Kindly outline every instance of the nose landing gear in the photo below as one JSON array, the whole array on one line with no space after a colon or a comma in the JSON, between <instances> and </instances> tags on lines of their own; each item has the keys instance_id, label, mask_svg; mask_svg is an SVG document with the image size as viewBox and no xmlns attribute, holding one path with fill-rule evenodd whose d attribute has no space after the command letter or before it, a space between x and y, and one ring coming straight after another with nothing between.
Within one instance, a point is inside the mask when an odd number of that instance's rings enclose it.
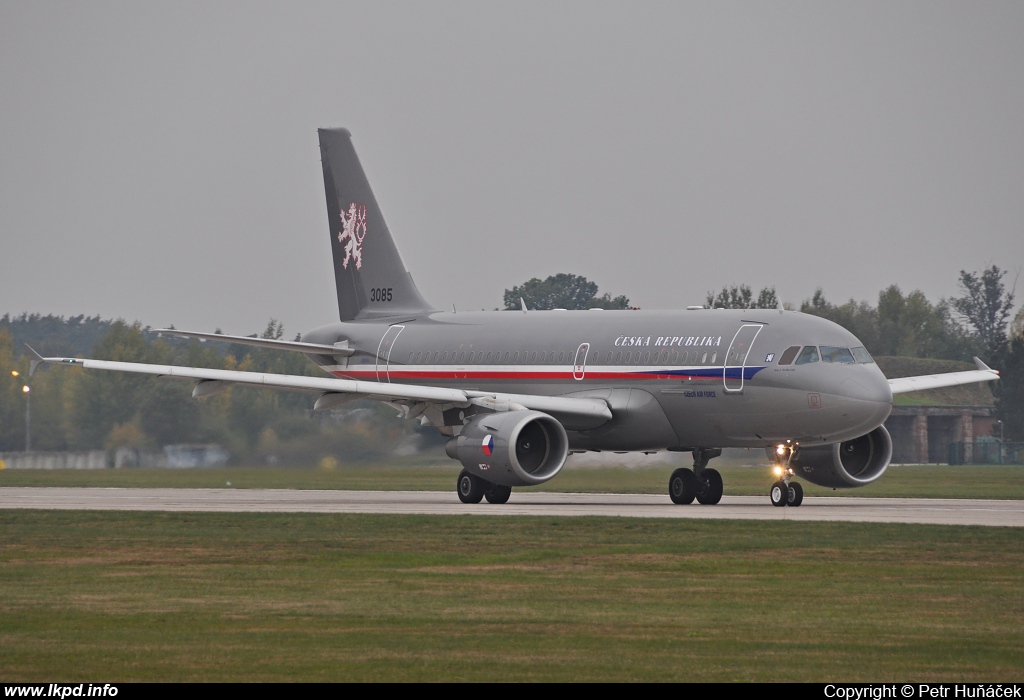
<instances>
[{"instance_id":1,"label":"nose landing gear","mask_svg":"<svg viewBox=\"0 0 1024 700\"><path fill-rule=\"evenodd\" d=\"M803 498L803 489L799 483L790 481L794 474L794 470L789 465L796 448L786 445L779 445L776 449L776 454L785 461L775 466L774 473L780 479L772 485L769 495L772 505L776 507L783 507L787 506L796 507L801 505Z\"/></svg>"},{"instance_id":2,"label":"nose landing gear","mask_svg":"<svg viewBox=\"0 0 1024 700\"><path fill-rule=\"evenodd\" d=\"M802 503L803 497L803 490L801 485L795 482L789 483L783 480L779 480L772 485L770 492L770 498L773 506L780 507L788 506L797 507Z\"/></svg>"}]
</instances>

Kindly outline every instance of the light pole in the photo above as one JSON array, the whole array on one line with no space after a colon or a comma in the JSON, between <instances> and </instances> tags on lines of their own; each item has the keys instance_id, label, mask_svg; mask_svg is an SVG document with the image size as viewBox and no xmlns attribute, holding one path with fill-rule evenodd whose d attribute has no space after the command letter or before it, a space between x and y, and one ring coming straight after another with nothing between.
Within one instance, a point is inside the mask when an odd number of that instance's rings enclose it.
<instances>
[{"instance_id":1,"label":"light pole","mask_svg":"<svg viewBox=\"0 0 1024 700\"><path fill-rule=\"evenodd\" d=\"M27 382L23 386L22 391L26 400L26 416L25 425L26 429L25 444L25 452L31 451L31 422L30 405L31 389ZM11 375L16 378L20 376L19 371L11 371Z\"/></svg>"},{"instance_id":2,"label":"light pole","mask_svg":"<svg viewBox=\"0 0 1024 700\"><path fill-rule=\"evenodd\" d=\"M996 421L1000 428L999 460L999 464L1002 465L1004 460L1003 456L1004 446L1004 424L1002 420L998 420Z\"/></svg>"}]
</instances>

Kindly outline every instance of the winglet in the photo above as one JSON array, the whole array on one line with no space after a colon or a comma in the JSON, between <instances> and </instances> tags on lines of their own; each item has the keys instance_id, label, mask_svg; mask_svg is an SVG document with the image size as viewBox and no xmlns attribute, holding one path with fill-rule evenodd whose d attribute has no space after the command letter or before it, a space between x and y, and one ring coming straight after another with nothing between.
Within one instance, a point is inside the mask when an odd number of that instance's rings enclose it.
<instances>
[{"instance_id":1,"label":"winglet","mask_svg":"<svg viewBox=\"0 0 1024 700\"><path fill-rule=\"evenodd\" d=\"M521 297L520 296L521 306L523 313L527 313L527 306L523 297Z\"/></svg>"},{"instance_id":2,"label":"winglet","mask_svg":"<svg viewBox=\"0 0 1024 700\"><path fill-rule=\"evenodd\" d=\"M991 371L997 374L1000 373L996 370L994 370L988 366L977 357L972 357L978 369L982 371Z\"/></svg>"},{"instance_id":3,"label":"winglet","mask_svg":"<svg viewBox=\"0 0 1024 700\"><path fill-rule=\"evenodd\" d=\"M29 375L33 376L40 365L45 364L46 360L36 351L32 347L27 344L24 346L32 358L30 362L30 368Z\"/></svg>"}]
</instances>

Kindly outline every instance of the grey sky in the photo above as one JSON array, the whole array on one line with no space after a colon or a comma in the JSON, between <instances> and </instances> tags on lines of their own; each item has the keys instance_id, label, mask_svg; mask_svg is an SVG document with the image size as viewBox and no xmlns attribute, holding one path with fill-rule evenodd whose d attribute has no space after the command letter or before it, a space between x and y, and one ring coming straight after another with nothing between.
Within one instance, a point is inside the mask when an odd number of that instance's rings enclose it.
<instances>
[{"instance_id":1,"label":"grey sky","mask_svg":"<svg viewBox=\"0 0 1024 700\"><path fill-rule=\"evenodd\" d=\"M932 300L955 294L958 272L995 264L1014 271L1024 265L1024 2L672 3L37 3L0 1L0 312L85 313L192 329L253 332L275 316L291 334L337 319L316 127L348 126L401 251L425 297L441 308L494 308L511 285L562 271L580 274L647 309L701 303L707 290L727 284L775 285L784 300L799 303L821 285L830 300L875 299L888 283L924 291Z\"/></svg>"}]
</instances>

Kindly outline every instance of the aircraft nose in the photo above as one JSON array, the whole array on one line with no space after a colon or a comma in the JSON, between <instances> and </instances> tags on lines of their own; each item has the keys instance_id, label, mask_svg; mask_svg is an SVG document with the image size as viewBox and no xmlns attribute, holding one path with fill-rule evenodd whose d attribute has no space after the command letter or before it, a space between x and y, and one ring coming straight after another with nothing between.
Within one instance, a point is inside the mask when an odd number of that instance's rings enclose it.
<instances>
[{"instance_id":1,"label":"aircraft nose","mask_svg":"<svg viewBox=\"0 0 1024 700\"><path fill-rule=\"evenodd\" d=\"M865 373L856 377L849 377L840 382L839 393L847 400L843 402L848 416L856 419L857 423L863 427L880 425L888 416L892 407L892 394L888 382L879 370L874 372Z\"/></svg>"},{"instance_id":2,"label":"aircraft nose","mask_svg":"<svg viewBox=\"0 0 1024 700\"><path fill-rule=\"evenodd\" d=\"M888 382L879 371L876 376L872 375L844 379L840 385L840 393L846 397L863 401L892 405L892 393Z\"/></svg>"}]
</instances>

